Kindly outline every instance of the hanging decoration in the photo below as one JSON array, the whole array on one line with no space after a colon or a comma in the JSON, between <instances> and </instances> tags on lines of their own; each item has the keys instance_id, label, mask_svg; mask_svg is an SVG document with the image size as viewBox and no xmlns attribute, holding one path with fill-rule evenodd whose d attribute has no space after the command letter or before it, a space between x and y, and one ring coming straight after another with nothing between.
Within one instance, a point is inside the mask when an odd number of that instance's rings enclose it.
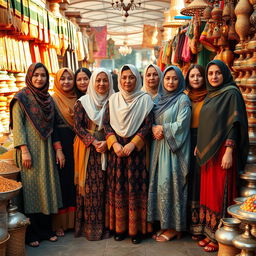
<instances>
[{"instance_id":1,"label":"hanging decoration","mask_svg":"<svg viewBox=\"0 0 256 256\"><path fill-rule=\"evenodd\" d=\"M111 6L112 4L113 9L117 10L122 11L122 15L124 11L126 13L122 16L125 16L127 18L129 15L128 11L131 10L139 9L141 6L141 1L139 0L137 4L134 0L129 0L131 1L127 4L124 3L124 0L119 0L121 1L115 0L117 1L112 0Z\"/></svg>"},{"instance_id":2,"label":"hanging decoration","mask_svg":"<svg viewBox=\"0 0 256 256\"><path fill-rule=\"evenodd\" d=\"M132 48L127 46L127 41L125 40L122 47L121 45L119 49L120 50L118 50L121 55L125 56L129 54L131 54L132 50Z\"/></svg>"}]
</instances>

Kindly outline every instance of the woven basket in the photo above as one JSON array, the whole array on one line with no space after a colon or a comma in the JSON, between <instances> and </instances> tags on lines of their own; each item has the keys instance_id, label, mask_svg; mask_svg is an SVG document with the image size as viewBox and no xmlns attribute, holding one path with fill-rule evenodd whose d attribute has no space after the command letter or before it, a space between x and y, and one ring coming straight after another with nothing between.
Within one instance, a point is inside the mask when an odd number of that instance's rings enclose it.
<instances>
[{"instance_id":1,"label":"woven basket","mask_svg":"<svg viewBox=\"0 0 256 256\"><path fill-rule=\"evenodd\" d=\"M6 249L7 241L8 241L10 237L9 233L8 236L5 240L1 241L0 242L0 256L6 256Z\"/></svg>"},{"instance_id":2,"label":"woven basket","mask_svg":"<svg viewBox=\"0 0 256 256\"><path fill-rule=\"evenodd\" d=\"M21 227L13 229L8 229L9 235L10 233L10 238L7 244L6 256L25 256L25 234L27 226L27 225Z\"/></svg>"}]
</instances>

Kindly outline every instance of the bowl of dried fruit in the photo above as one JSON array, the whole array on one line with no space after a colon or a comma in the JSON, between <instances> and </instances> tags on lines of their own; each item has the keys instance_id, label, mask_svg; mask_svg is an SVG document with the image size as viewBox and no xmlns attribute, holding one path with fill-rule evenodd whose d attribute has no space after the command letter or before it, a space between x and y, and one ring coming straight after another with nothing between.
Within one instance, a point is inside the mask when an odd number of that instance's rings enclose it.
<instances>
[{"instance_id":1,"label":"bowl of dried fruit","mask_svg":"<svg viewBox=\"0 0 256 256\"><path fill-rule=\"evenodd\" d=\"M14 180L5 178L1 176L0 177L0 201L7 200L8 200L16 196L19 192L19 191L22 187L22 186L21 182L18 182Z\"/></svg>"}]
</instances>

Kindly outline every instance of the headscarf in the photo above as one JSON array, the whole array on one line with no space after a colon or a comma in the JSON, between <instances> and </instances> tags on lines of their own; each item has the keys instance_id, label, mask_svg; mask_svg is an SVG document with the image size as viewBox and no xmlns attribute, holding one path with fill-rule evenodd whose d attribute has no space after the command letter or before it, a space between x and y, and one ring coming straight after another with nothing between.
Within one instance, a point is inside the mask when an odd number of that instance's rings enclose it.
<instances>
[{"instance_id":1,"label":"headscarf","mask_svg":"<svg viewBox=\"0 0 256 256\"><path fill-rule=\"evenodd\" d=\"M84 108L88 116L93 122L99 126L98 129L99 131L102 127L103 115L105 111L105 104L109 98L114 92L113 88L113 84L112 77L109 71L103 68L99 68L95 70L94 70L91 77L86 94L86 95L82 96L79 100ZM98 75L98 74L103 73L102 72L106 74L108 78L109 84L109 88L108 92L104 95L98 94L95 90L95 82Z\"/></svg>"},{"instance_id":2,"label":"headscarf","mask_svg":"<svg viewBox=\"0 0 256 256\"><path fill-rule=\"evenodd\" d=\"M118 85L119 91L111 96L109 100L110 124L117 134L122 137L129 137L135 134L143 122L145 118L150 112L153 108L154 104L150 96L144 92L141 91L141 77L137 69L134 65L126 64L120 70L118 80ZM121 77L124 67L128 67L136 78L136 84L134 89L132 92L128 92L122 88L121 83Z\"/></svg>"},{"instance_id":3,"label":"headscarf","mask_svg":"<svg viewBox=\"0 0 256 256\"><path fill-rule=\"evenodd\" d=\"M201 75L203 76L204 80L205 81L205 73L204 68L200 65L196 64L192 64L189 69L186 76L185 80L186 84L186 88L187 94L192 102L199 102L203 101L207 93L206 86L205 82L203 84L200 88L196 89L195 89L190 86L189 79L189 75L192 69L198 69Z\"/></svg>"},{"instance_id":4,"label":"headscarf","mask_svg":"<svg viewBox=\"0 0 256 256\"><path fill-rule=\"evenodd\" d=\"M20 105L24 111L26 115L42 138L42 139L46 139L50 136L53 131L54 117L54 104L52 98L48 92L49 84L49 74L47 68L41 63L34 63L29 66L25 80L26 86L15 95L12 100L10 104L10 127L13 128L13 121L12 110L14 103L18 100ZM32 77L36 69L40 68L42 67L46 70L47 80L43 87L39 89L33 86L32 81Z\"/></svg>"},{"instance_id":5,"label":"headscarf","mask_svg":"<svg viewBox=\"0 0 256 256\"><path fill-rule=\"evenodd\" d=\"M59 69L55 76L53 89L54 93L52 96L57 106L58 110L71 127L73 127L74 123L74 106L77 99L77 96L75 92L74 87L71 91L67 92L63 91L63 90L60 84L60 79L64 72L67 71L72 77L74 80L74 75L72 70L68 68L62 68L60 69Z\"/></svg>"},{"instance_id":6,"label":"headscarf","mask_svg":"<svg viewBox=\"0 0 256 256\"><path fill-rule=\"evenodd\" d=\"M158 102L156 106L154 108L154 112L155 118L157 118L164 112L179 99L180 95L184 93L183 92L185 88L185 81L183 75L181 71L178 67L173 65L168 67L164 70L163 75L158 91ZM173 70L176 72L178 79L178 86L176 90L172 92L168 92L164 87L164 78L166 74L169 70Z\"/></svg>"},{"instance_id":7,"label":"headscarf","mask_svg":"<svg viewBox=\"0 0 256 256\"><path fill-rule=\"evenodd\" d=\"M200 122L198 130L197 154L197 158L200 165L204 164L216 154L226 139L231 129L235 127L239 128L238 137L236 144L237 154L239 159L238 163L240 168L243 168L246 162L248 151L248 122L245 104L240 91L233 80L230 70L221 60L213 60L207 65L206 72L206 82L208 93L205 99L204 104L200 113ZM220 69L223 75L223 83L219 86L215 87L211 86L207 78L208 70L211 65L217 65Z\"/></svg>"},{"instance_id":8,"label":"headscarf","mask_svg":"<svg viewBox=\"0 0 256 256\"><path fill-rule=\"evenodd\" d=\"M157 96L157 92L155 93L151 88L147 86L146 79L147 72L150 67L153 67L156 71L158 73L159 81L158 87L159 87L162 77L162 72L158 66L154 64L149 64L145 69L143 79L143 86L141 90L148 93L152 98L153 99ZM158 92L158 89L157 90Z\"/></svg>"},{"instance_id":9,"label":"headscarf","mask_svg":"<svg viewBox=\"0 0 256 256\"><path fill-rule=\"evenodd\" d=\"M90 80L91 74L92 74L90 70L84 67L81 67L83 68L78 68L80 69L76 70L74 77L75 92L76 92L78 98L79 98L84 95L86 94L82 92L77 88L77 86L76 81L78 73L83 72L87 75Z\"/></svg>"}]
</instances>

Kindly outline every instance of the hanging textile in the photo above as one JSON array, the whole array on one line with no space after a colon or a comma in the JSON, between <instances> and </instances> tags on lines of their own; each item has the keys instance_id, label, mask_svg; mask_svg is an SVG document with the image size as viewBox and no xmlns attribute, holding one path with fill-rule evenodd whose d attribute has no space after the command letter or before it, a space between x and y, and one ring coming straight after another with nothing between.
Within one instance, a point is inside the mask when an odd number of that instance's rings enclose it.
<instances>
[{"instance_id":1,"label":"hanging textile","mask_svg":"<svg viewBox=\"0 0 256 256\"><path fill-rule=\"evenodd\" d=\"M115 53L115 41L111 38L110 37L107 41L107 58L112 59L114 57Z\"/></svg>"},{"instance_id":2,"label":"hanging textile","mask_svg":"<svg viewBox=\"0 0 256 256\"><path fill-rule=\"evenodd\" d=\"M93 30L95 34L95 38L97 43L98 48L97 51L94 51L94 58L106 58L107 54L107 26L103 26L99 27L92 27L92 32Z\"/></svg>"},{"instance_id":3,"label":"hanging textile","mask_svg":"<svg viewBox=\"0 0 256 256\"><path fill-rule=\"evenodd\" d=\"M156 45L154 44L153 43L153 37L156 36L156 44L160 44L162 41L162 34L159 27L152 26L150 25L145 25L144 23L143 28L143 38L142 47L145 48L152 48Z\"/></svg>"},{"instance_id":4,"label":"hanging textile","mask_svg":"<svg viewBox=\"0 0 256 256\"><path fill-rule=\"evenodd\" d=\"M13 23L13 12L11 7L10 9L10 1L8 0L0 0L0 24L1 26L5 26L6 28L10 27Z\"/></svg>"},{"instance_id":5,"label":"hanging textile","mask_svg":"<svg viewBox=\"0 0 256 256\"><path fill-rule=\"evenodd\" d=\"M38 37L38 12L37 5L33 2L30 0L29 1L29 34L30 38L34 38L37 39Z\"/></svg>"}]
</instances>

